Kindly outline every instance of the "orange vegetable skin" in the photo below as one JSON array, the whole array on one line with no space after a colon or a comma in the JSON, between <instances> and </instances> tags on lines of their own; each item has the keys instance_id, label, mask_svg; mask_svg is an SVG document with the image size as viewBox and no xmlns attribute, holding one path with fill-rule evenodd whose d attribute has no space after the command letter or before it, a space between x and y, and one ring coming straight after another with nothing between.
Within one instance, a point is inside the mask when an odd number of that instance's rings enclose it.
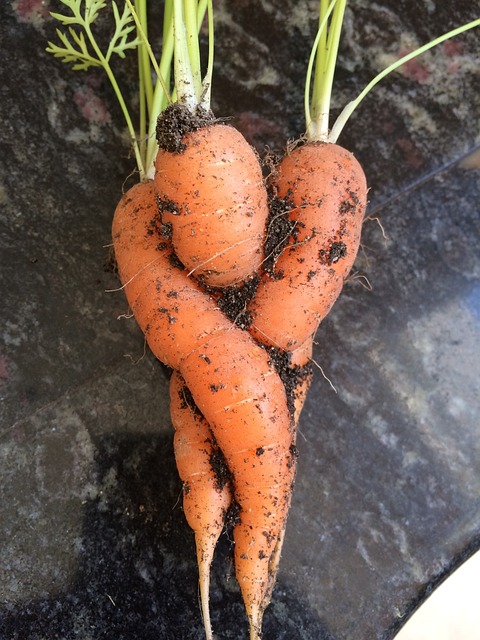
<instances>
[{"instance_id":1,"label":"orange vegetable skin","mask_svg":"<svg viewBox=\"0 0 480 640\"><path fill-rule=\"evenodd\" d=\"M170 244L160 240L151 223L158 215L153 183L143 183L135 186L123 197L116 209L113 225L113 240L119 272L130 307L145 335L152 352L162 361L180 372L192 394L194 401L207 421L232 473L235 499L240 508L240 520L234 531L236 572L251 624L255 626L268 584L269 558L284 527L290 499L295 469L295 458L291 450L292 432L284 385L269 360L267 352L256 344L251 336L231 323L217 307L215 301L203 292L187 275L186 271L172 264Z\"/></svg>"},{"instance_id":2,"label":"orange vegetable skin","mask_svg":"<svg viewBox=\"0 0 480 640\"><path fill-rule=\"evenodd\" d=\"M182 151L173 153L160 149L156 159L155 187L162 211L163 223L171 224L173 245L177 255L188 271L203 278L208 285L224 287L243 281L258 269L263 259L263 247L266 221L268 216L267 195L260 166L256 154L237 130L227 125L213 124L184 135L182 141L187 147Z\"/></svg>"},{"instance_id":3,"label":"orange vegetable skin","mask_svg":"<svg viewBox=\"0 0 480 640\"><path fill-rule=\"evenodd\" d=\"M310 143L298 147L284 157L280 163L273 184L279 198L285 198L291 205L290 218L297 221L296 234L277 260L274 278L263 278L249 308L253 318L252 334L258 341L293 351L314 335L320 322L328 313L341 291L345 279L352 267L358 250L362 225L366 204L367 187L363 170L352 154L338 145L326 143ZM271 302L281 300L281 314L277 305ZM290 319L289 325L284 324L284 316Z\"/></svg>"},{"instance_id":4,"label":"orange vegetable skin","mask_svg":"<svg viewBox=\"0 0 480 640\"><path fill-rule=\"evenodd\" d=\"M222 464L223 457L215 446L209 425L196 407L192 405L183 379L178 372L173 372L170 382L170 407L172 423L175 429L174 448L177 467L179 475L183 482L183 507L186 519L195 534L203 617L207 640L212 637L209 608L210 569L216 544L223 529L226 513L231 503L232 497L227 469Z\"/></svg>"},{"instance_id":5,"label":"orange vegetable skin","mask_svg":"<svg viewBox=\"0 0 480 640\"><path fill-rule=\"evenodd\" d=\"M174 446L176 463L180 478L184 483L184 496L183 503L185 515L188 523L198 537L205 537L205 541L202 545L203 554L210 549L212 555L217 540L223 528L226 512L231 502L231 495L228 478L218 476L212 466L212 457L215 453L212 434L208 424L202 415L188 404L185 394L184 382L178 372L173 372L170 383L170 407L172 422L175 429Z\"/></svg>"}]
</instances>

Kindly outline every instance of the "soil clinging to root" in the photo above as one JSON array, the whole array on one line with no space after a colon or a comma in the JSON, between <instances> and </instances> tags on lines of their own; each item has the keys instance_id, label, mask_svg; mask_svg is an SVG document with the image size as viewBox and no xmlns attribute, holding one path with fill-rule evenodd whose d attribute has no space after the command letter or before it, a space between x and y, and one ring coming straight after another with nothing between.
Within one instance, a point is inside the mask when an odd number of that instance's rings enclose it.
<instances>
[{"instance_id":1,"label":"soil clinging to root","mask_svg":"<svg viewBox=\"0 0 480 640\"><path fill-rule=\"evenodd\" d=\"M184 137L187 134L212 124L216 120L212 112L201 107L197 107L194 114L185 105L178 103L173 103L166 108L158 118L156 131L157 139L160 149L172 153L182 153L186 148Z\"/></svg>"}]
</instances>

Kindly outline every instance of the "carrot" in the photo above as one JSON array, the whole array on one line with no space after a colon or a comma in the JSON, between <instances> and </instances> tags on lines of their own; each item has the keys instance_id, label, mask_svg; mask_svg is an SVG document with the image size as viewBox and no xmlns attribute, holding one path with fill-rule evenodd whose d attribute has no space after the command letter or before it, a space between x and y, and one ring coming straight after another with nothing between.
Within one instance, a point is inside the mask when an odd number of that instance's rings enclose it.
<instances>
[{"instance_id":1,"label":"carrot","mask_svg":"<svg viewBox=\"0 0 480 640\"><path fill-rule=\"evenodd\" d=\"M259 634L262 603L269 584L269 563L287 516L295 470L295 453L292 448L293 435L285 388L266 351L255 343L251 336L233 324L219 309L215 300L203 292L174 259L170 243L161 237L158 230L158 215L153 184L148 182L133 186L123 197L115 211L112 233L119 273L127 299L153 353L166 364L179 371L191 392L195 402L207 421L231 471L235 500L239 506L239 521L234 530L236 573L252 629Z\"/></svg>"},{"instance_id":2,"label":"carrot","mask_svg":"<svg viewBox=\"0 0 480 640\"><path fill-rule=\"evenodd\" d=\"M211 639L212 635L208 602L209 598L210 569L216 544L224 526L226 513L231 503L232 497L229 472L220 449L215 444L213 435L207 422L194 403L183 379L178 372L173 372L170 382L170 407L172 423L175 429L174 445L175 457L179 475L183 482L183 509L188 523L195 533L202 610L207 640Z\"/></svg>"},{"instance_id":3,"label":"carrot","mask_svg":"<svg viewBox=\"0 0 480 640\"><path fill-rule=\"evenodd\" d=\"M293 373L293 387L293 416L294 424L298 425L312 379L312 372L311 368L313 345L313 338L304 342L301 347L290 353L289 366Z\"/></svg>"},{"instance_id":4,"label":"carrot","mask_svg":"<svg viewBox=\"0 0 480 640\"><path fill-rule=\"evenodd\" d=\"M277 197L285 201L289 209L288 214L294 225L294 232L288 244L279 257L270 276L262 280L249 307L252 320L251 331L258 341L293 351L314 335L320 322L327 314L340 293L357 253L366 203L366 180L362 169L351 153L335 144L316 142L298 146L287 154L279 164L273 184ZM278 313L277 300L282 300L282 314ZM284 317L290 318L285 324Z\"/></svg>"},{"instance_id":5,"label":"carrot","mask_svg":"<svg viewBox=\"0 0 480 640\"><path fill-rule=\"evenodd\" d=\"M173 372L170 382L170 404L172 423L176 431L174 440L175 456L179 474L184 483L183 488L183 504L186 520L195 533L202 610L207 640L213 639L209 609L209 597L210 569L216 544L224 525L226 512L232 501L231 478L222 453L215 441L213 434L204 417L196 406L184 381L177 372ZM289 406L295 425L297 425L311 379L311 371L309 367L312 345L311 340L309 345L290 355L287 366L282 369L290 399ZM268 575L268 584L259 610L263 612L270 600L275 582L284 536L284 528L277 540L274 550L269 560Z\"/></svg>"},{"instance_id":6,"label":"carrot","mask_svg":"<svg viewBox=\"0 0 480 640\"><path fill-rule=\"evenodd\" d=\"M269 213L266 191L258 158L243 136L233 127L213 122L208 116L200 120L201 126L197 129L196 118L190 115L186 108L176 104L166 109L160 118L158 127L160 148L156 160L155 185L163 222L167 226L177 256L189 271L210 285L223 287L242 282L259 268L263 260L263 249L266 221ZM173 136L170 129L179 122L188 123L184 135Z\"/></svg>"},{"instance_id":7,"label":"carrot","mask_svg":"<svg viewBox=\"0 0 480 640\"><path fill-rule=\"evenodd\" d=\"M271 185L278 199L286 206L293 229L292 237L276 261L269 279L263 277L255 296L248 307L253 325L250 331L258 341L288 350L296 349L315 334L319 324L328 313L341 291L345 279L351 269L358 250L362 223L367 202L367 185L363 170L352 154L337 144L337 140L349 117L367 94L389 73L421 53L451 37L480 25L480 18L451 31L399 59L375 77L365 88L356 99L346 106L330 129L329 124L330 102L336 59L345 8L347 0L320 0L319 28L308 66L305 90L305 111L307 128L305 137L286 153L276 170ZM282 313L291 319L291 323L285 328L282 317L276 311L275 300L282 300ZM313 90L310 98L310 82L313 75L314 81Z\"/></svg>"}]
</instances>

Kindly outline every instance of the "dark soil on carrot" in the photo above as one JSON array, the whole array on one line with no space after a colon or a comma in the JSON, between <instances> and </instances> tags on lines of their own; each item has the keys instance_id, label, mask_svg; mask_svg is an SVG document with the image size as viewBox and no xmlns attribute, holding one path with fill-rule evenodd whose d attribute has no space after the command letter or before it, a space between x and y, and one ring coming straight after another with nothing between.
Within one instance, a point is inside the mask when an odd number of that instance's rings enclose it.
<instances>
[{"instance_id":1,"label":"dark soil on carrot","mask_svg":"<svg viewBox=\"0 0 480 640\"><path fill-rule=\"evenodd\" d=\"M289 213L292 209L292 205L286 198L282 199L273 194L270 194L269 203L269 216L267 222L267 234L265 244L265 259L263 265L263 269L271 276L279 279L284 276L281 272L275 273L275 265L282 252L297 228L297 222L293 220L289 217Z\"/></svg>"},{"instance_id":2,"label":"dark soil on carrot","mask_svg":"<svg viewBox=\"0 0 480 640\"><path fill-rule=\"evenodd\" d=\"M157 139L160 149L172 153L181 153L187 148L183 138L186 134L207 126L211 125L215 120L213 113L198 106L194 114L185 106L178 103L173 103L163 112L158 119L156 131Z\"/></svg>"},{"instance_id":3,"label":"dark soil on carrot","mask_svg":"<svg viewBox=\"0 0 480 640\"><path fill-rule=\"evenodd\" d=\"M216 444L214 439L212 442L212 451L209 460L211 468L215 476L215 487L218 491L222 491L224 487L232 482L232 475L225 460L224 456L220 448Z\"/></svg>"},{"instance_id":4,"label":"dark soil on carrot","mask_svg":"<svg viewBox=\"0 0 480 640\"><path fill-rule=\"evenodd\" d=\"M268 352L272 363L277 371L284 385L286 391L288 407L291 415L293 417L295 409L294 405L296 389L305 379L312 375L312 364L310 363L303 366L291 365L291 354L276 347L264 346Z\"/></svg>"},{"instance_id":5,"label":"dark soil on carrot","mask_svg":"<svg viewBox=\"0 0 480 640\"><path fill-rule=\"evenodd\" d=\"M254 295L259 283L259 276L256 275L243 283L224 288L209 287L204 285L205 291L217 299L218 306L230 320L242 329L247 329L251 322L251 318L250 314L247 310L247 306L249 302Z\"/></svg>"}]
</instances>

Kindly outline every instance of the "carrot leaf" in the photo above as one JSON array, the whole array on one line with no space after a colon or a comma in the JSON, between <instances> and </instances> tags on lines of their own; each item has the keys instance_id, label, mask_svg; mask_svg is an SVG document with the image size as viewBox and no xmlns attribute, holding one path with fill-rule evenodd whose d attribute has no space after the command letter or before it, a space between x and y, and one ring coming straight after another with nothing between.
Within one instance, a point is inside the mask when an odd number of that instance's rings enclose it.
<instances>
[{"instance_id":1,"label":"carrot leaf","mask_svg":"<svg viewBox=\"0 0 480 640\"><path fill-rule=\"evenodd\" d=\"M73 70L86 70L91 67L96 66L101 66L101 62L93 55L89 52L83 32L77 33L71 26L66 33L57 29L56 32L61 45L50 43L47 51L56 57L61 58L64 63L73 63Z\"/></svg>"},{"instance_id":2,"label":"carrot leaf","mask_svg":"<svg viewBox=\"0 0 480 640\"><path fill-rule=\"evenodd\" d=\"M121 16L118 8L117 3L113 0L112 5L115 21L115 32L110 42L106 56L108 61L113 52L123 58L125 57L125 51L128 49L134 49L141 43L138 37L132 40L128 40L131 32L135 30L135 24L133 24L133 20L131 12L127 4L124 5L124 10Z\"/></svg>"},{"instance_id":3,"label":"carrot leaf","mask_svg":"<svg viewBox=\"0 0 480 640\"><path fill-rule=\"evenodd\" d=\"M121 90L109 61L114 53L124 59L126 50L136 49L140 42L138 35L134 33L133 15L126 3L121 13L116 2L111 1L115 25L115 29L106 52L102 51L91 29L99 14L108 4L103 0L60 0L65 7L70 10L71 14L51 13L52 17L60 22L67 29L66 33L57 28L57 34L60 44L49 42L46 51L61 59L64 63L72 64L74 70L86 70L94 66L99 66L103 67L115 92L125 118L132 142L138 167L142 178L145 174L144 160L142 156L130 114Z\"/></svg>"}]
</instances>

